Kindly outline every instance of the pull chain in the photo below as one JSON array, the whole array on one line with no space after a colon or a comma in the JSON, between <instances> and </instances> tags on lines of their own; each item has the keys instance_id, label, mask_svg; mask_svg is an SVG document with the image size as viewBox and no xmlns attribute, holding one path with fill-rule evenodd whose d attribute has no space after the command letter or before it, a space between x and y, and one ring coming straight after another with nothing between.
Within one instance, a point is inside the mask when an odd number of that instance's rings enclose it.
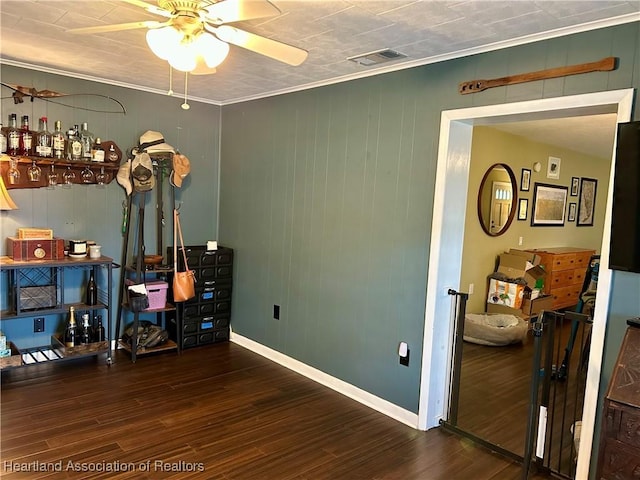
<instances>
[{"instance_id":1,"label":"pull chain","mask_svg":"<svg viewBox=\"0 0 640 480\"><path fill-rule=\"evenodd\" d=\"M167 95L171 96L174 93L172 87L173 82L172 79L172 70L173 70L170 64L169 65L169 70L170 68L169 75L169 89L167 93Z\"/></svg>"},{"instance_id":2,"label":"pull chain","mask_svg":"<svg viewBox=\"0 0 640 480\"><path fill-rule=\"evenodd\" d=\"M187 102L187 86L188 76L188 72L185 72L185 85L184 98L184 102L181 106L184 110L188 110L190 107L190 106Z\"/></svg>"}]
</instances>

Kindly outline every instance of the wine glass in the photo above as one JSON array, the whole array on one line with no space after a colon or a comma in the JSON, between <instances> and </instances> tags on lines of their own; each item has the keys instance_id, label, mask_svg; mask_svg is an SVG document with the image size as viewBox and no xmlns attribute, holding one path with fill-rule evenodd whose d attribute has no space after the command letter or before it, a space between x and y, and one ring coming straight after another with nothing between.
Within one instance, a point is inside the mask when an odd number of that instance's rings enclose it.
<instances>
[{"instance_id":1,"label":"wine glass","mask_svg":"<svg viewBox=\"0 0 640 480\"><path fill-rule=\"evenodd\" d=\"M87 164L81 173L82 182L87 184L92 183L93 183L95 177L94 174Z\"/></svg>"},{"instance_id":2,"label":"wine glass","mask_svg":"<svg viewBox=\"0 0 640 480\"><path fill-rule=\"evenodd\" d=\"M70 188L73 183L74 183L75 177L75 173L71 170L71 166L68 166L66 171L63 174L63 187L66 188Z\"/></svg>"},{"instance_id":3,"label":"wine glass","mask_svg":"<svg viewBox=\"0 0 640 480\"><path fill-rule=\"evenodd\" d=\"M20 183L20 172L17 167L17 158L10 157L10 167L7 172L7 176L9 184L14 185Z\"/></svg>"},{"instance_id":4,"label":"wine glass","mask_svg":"<svg viewBox=\"0 0 640 480\"><path fill-rule=\"evenodd\" d=\"M50 171L48 174L48 184L47 188L50 189L54 189L57 184L58 180L58 175L55 171L55 167L52 163L50 167Z\"/></svg>"},{"instance_id":5,"label":"wine glass","mask_svg":"<svg viewBox=\"0 0 640 480\"><path fill-rule=\"evenodd\" d=\"M103 186L108 182L109 178L109 174L104 172L104 168L105 167L101 166L100 171L96 176L96 181L98 185L99 186Z\"/></svg>"},{"instance_id":6,"label":"wine glass","mask_svg":"<svg viewBox=\"0 0 640 480\"><path fill-rule=\"evenodd\" d=\"M41 168L37 165L35 160L33 160L32 164L27 170L28 177L31 182L37 182L40 180L41 174L42 173Z\"/></svg>"}]
</instances>

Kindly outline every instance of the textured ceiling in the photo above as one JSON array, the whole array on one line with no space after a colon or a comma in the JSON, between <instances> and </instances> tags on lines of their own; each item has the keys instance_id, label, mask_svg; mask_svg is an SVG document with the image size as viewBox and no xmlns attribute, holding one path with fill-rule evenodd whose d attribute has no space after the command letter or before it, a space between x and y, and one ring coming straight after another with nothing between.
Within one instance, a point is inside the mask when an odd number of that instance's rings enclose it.
<instances>
[{"instance_id":1,"label":"textured ceiling","mask_svg":"<svg viewBox=\"0 0 640 480\"><path fill-rule=\"evenodd\" d=\"M533 40L640 19L640 1L583 1L579 0L511 1L491 0L450 1L286 0L273 0L282 13L279 17L233 24L243 29L306 49L310 54L302 66L292 67L235 46L214 75L188 77L189 99L222 105L282 93L437 61ZM166 92L169 87L169 68L167 63L154 56L146 46L144 29L81 36L67 33L65 29L147 20L164 20L133 5L118 1L0 0L0 59L6 64L23 66L151 91ZM408 57L379 66L364 67L346 59L350 57L386 48L397 50ZM184 90L184 74L174 73L173 90L180 96Z\"/></svg>"}]
</instances>

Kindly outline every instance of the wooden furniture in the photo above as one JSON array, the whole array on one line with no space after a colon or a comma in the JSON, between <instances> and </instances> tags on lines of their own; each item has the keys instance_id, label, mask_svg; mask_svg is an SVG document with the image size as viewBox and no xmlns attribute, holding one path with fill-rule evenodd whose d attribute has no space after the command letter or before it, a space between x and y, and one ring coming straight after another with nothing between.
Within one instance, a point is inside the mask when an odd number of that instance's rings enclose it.
<instances>
[{"instance_id":1,"label":"wooden furniture","mask_svg":"<svg viewBox=\"0 0 640 480\"><path fill-rule=\"evenodd\" d=\"M544 293L553 296L553 310L557 310L575 306L578 302L591 256L595 254L595 250L571 247L557 247L528 250L542 257L540 264L547 273L544 285Z\"/></svg>"},{"instance_id":2,"label":"wooden furniture","mask_svg":"<svg viewBox=\"0 0 640 480\"><path fill-rule=\"evenodd\" d=\"M629 323L617 360L604 402L603 417L596 479L603 480L612 480L637 478L640 471L640 396L638 392L640 388L640 318L626 322Z\"/></svg>"},{"instance_id":3,"label":"wooden furniture","mask_svg":"<svg viewBox=\"0 0 640 480\"><path fill-rule=\"evenodd\" d=\"M22 360L16 366L73 358L85 355L95 355L107 351L107 363L111 364L111 353L110 344L111 334L112 276L113 261L109 257L73 259L69 257L56 260L43 260L17 261L4 255L0 259L0 271L2 275L2 282L7 282L9 295L9 308L0 312L2 320L25 318L30 319L41 316L56 315L67 315L70 306L74 306L79 318L81 312L104 312L105 341L102 345L89 344L92 348L65 348L54 334L50 344L21 350ZM88 305L80 301L82 288L79 284L77 289L67 288L73 276L67 275L70 271L92 269L99 288L97 305ZM100 268L104 270L104 275L98 276Z\"/></svg>"}]
</instances>

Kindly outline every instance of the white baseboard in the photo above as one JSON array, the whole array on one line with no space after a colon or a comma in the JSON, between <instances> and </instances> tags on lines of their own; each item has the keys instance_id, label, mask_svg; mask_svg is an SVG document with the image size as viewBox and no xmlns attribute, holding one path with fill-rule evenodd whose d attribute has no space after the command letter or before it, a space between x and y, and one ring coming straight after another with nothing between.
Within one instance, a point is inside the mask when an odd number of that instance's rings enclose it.
<instances>
[{"instance_id":1,"label":"white baseboard","mask_svg":"<svg viewBox=\"0 0 640 480\"><path fill-rule=\"evenodd\" d=\"M418 415L350 384L325 373L317 369L232 331L230 337L230 341L256 353L306 377L396 420L413 428L418 428Z\"/></svg>"}]
</instances>

